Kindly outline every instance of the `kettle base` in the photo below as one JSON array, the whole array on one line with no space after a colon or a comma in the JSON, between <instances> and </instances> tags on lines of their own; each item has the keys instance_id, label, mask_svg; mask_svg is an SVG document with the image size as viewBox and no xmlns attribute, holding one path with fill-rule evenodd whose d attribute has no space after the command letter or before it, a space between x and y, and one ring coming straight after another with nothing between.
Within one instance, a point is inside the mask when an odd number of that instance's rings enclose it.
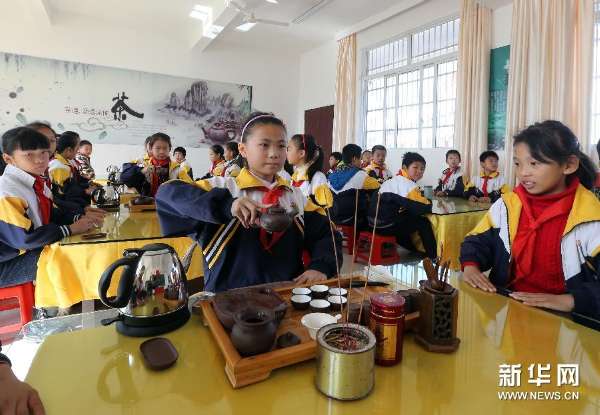
<instances>
[{"instance_id":1,"label":"kettle base","mask_svg":"<svg viewBox=\"0 0 600 415\"><path fill-rule=\"evenodd\" d=\"M116 328L118 332L126 336L135 337L148 337L160 335L177 329L185 324L190 319L190 313L188 307L186 306L168 314L150 317L134 317L122 315L120 320L116 324Z\"/></svg>"}]
</instances>

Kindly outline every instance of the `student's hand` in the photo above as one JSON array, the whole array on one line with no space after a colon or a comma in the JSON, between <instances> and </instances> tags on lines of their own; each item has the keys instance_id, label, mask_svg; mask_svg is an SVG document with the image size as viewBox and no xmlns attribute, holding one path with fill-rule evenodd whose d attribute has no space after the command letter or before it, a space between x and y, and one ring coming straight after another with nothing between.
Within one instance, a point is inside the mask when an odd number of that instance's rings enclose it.
<instances>
[{"instance_id":1,"label":"student's hand","mask_svg":"<svg viewBox=\"0 0 600 415\"><path fill-rule=\"evenodd\" d=\"M98 223L102 224L103 220L101 219L96 219L87 215L85 215L75 222L69 226L72 235L82 234L88 231L97 226Z\"/></svg>"},{"instance_id":2,"label":"student's hand","mask_svg":"<svg viewBox=\"0 0 600 415\"><path fill-rule=\"evenodd\" d=\"M327 280L327 276L319 271L313 270L308 270L293 280L299 284L303 284L319 282Z\"/></svg>"},{"instance_id":3,"label":"student's hand","mask_svg":"<svg viewBox=\"0 0 600 415\"><path fill-rule=\"evenodd\" d=\"M259 225L259 218L261 209L268 207L257 202L247 197L241 197L234 200L231 209L231 214L239 220L244 228L248 228L253 225Z\"/></svg>"},{"instance_id":4,"label":"student's hand","mask_svg":"<svg viewBox=\"0 0 600 415\"><path fill-rule=\"evenodd\" d=\"M539 293L517 292L512 292L510 296L526 305L545 308L558 311L569 312L573 310L574 306L574 297L570 294L558 294L560 295L553 294Z\"/></svg>"},{"instance_id":5,"label":"student's hand","mask_svg":"<svg viewBox=\"0 0 600 415\"><path fill-rule=\"evenodd\" d=\"M496 288L489 280L479 269L477 266L467 265L464 269L462 276L463 280L474 288L478 288L484 291L491 292L496 292Z\"/></svg>"},{"instance_id":6,"label":"student's hand","mask_svg":"<svg viewBox=\"0 0 600 415\"><path fill-rule=\"evenodd\" d=\"M483 203L489 203L491 202L491 198L489 197L480 197L479 199L478 197L478 202Z\"/></svg>"},{"instance_id":7,"label":"student's hand","mask_svg":"<svg viewBox=\"0 0 600 415\"><path fill-rule=\"evenodd\" d=\"M107 215L107 212L103 210L99 209L95 209L91 208L93 209L87 210L86 209L85 214L84 216L89 218L93 220L97 223L101 225L103 223L104 219Z\"/></svg>"},{"instance_id":8,"label":"student's hand","mask_svg":"<svg viewBox=\"0 0 600 415\"><path fill-rule=\"evenodd\" d=\"M12 415L23 414L44 415L45 413L43 405L37 391L27 384L18 380L14 375L9 365L5 364L0 364L0 415Z\"/></svg>"},{"instance_id":9,"label":"student's hand","mask_svg":"<svg viewBox=\"0 0 600 415\"><path fill-rule=\"evenodd\" d=\"M477 196L472 195L467 199L471 202L477 202L478 200Z\"/></svg>"}]
</instances>

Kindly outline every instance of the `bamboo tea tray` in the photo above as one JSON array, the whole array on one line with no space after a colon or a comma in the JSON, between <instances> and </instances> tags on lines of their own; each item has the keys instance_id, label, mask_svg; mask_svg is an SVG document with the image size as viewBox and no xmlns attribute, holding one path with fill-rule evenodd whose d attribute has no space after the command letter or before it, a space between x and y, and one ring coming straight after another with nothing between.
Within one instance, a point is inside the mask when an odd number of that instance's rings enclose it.
<instances>
[{"instance_id":1,"label":"bamboo tea tray","mask_svg":"<svg viewBox=\"0 0 600 415\"><path fill-rule=\"evenodd\" d=\"M130 212L156 211L156 205L155 203L142 205L134 204L130 200L127 205L128 208Z\"/></svg>"},{"instance_id":2,"label":"bamboo tea tray","mask_svg":"<svg viewBox=\"0 0 600 415\"><path fill-rule=\"evenodd\" d=\"M267 353L245 358L240 355L232 344L228 333L217 317L211 301L200 302L204 319L223 354L225 361L225 372L230 382L234 388L238 388L256 383L265 380L269 377L272 370L284 367L315 358L317 350L316 342L311 339L307 329L299 322L303 316L311 312L310 310L295 310L290 303L291 291L295 286L271 288L280 295L288 304L288 308L277 332L277 336L290 331L301 339L301 344L281 349L273 349ZM419 316L419 311L405 315L405 330L409 330L416 326ZM359 303L362 297L363 287L349 289L348 295L350 303ZM367 287L366 299L372 294L391 291L389 287ZM341 287L349 288L350 278L341 278ZM332 287L337 287L337 280L329 280L323 283ZM333 315L339 314L339 310L329 312ZM352 281L363 280L364 279L354 277ZM309 287L311 283L303 286Z\"/></svg>"}]
</instances>

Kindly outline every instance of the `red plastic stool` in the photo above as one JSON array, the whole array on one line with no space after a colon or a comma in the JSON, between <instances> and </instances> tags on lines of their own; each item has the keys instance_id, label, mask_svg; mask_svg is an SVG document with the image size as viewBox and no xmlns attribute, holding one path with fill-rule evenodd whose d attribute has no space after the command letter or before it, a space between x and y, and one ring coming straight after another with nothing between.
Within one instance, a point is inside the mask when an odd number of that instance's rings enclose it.
<instances>
[{"instance_id":1,"label":"red plastic stool","mask_svg":"<svg viewBox=\"0 0 600 415\"><path fill-rule=\"evenodd\" d=\"M396 248L398 247L395 236L386 236L375 234L374 242L372 239L372 232L368 231L362 231L360 234L357 242L358 246L357 258L365 262L368 262L369 258L371 243L373 243L373 251L371 260L371 264L377 265L390 264L399 262L400 258Z\"/></svg>"},{"instance_id":2,"label":"red plastic stool","mask_svg":"<svg viewBox=\"0 0 600 415\"><path fill-rule=\"evenodd\" d=\"M34 287L32 282L28 282L20 285L3 288L0 288L0 300L3 300L11 298L16 298L18 301L18 306L20 310L20 322L6 326L0 327L0 334L16 332L20 330L23 325L31 321L33 316L34 298ZM17 308L16 306L11 309Z\"/></svg>"},{"instance_id":3,"label":"red plastic stool","mask_svg":"<svg viewBox=\"0 0 600 415\"><path fill-rule=\"evenodd\" d=\"M353 254L354 244L355 243L354 236L354 226L348 225L336 225L337 230L342 233L342 246L347 249L347 253L351 255Z\"/></svg>"}]
</instances>

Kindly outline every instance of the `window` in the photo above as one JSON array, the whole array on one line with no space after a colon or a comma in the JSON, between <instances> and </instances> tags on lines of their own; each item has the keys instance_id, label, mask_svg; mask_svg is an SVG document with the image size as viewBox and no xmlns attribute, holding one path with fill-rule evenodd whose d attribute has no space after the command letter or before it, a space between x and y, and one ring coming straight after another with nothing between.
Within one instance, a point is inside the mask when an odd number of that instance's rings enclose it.
<instances>
[{"instance_id":1,"label":"window","mask_svg":"<svg viewBox=\"0 0 600 415\"><path fill-rule=\"evenodd\" d=\"M420 31L408 34L366 51L366 69L363 76L365 88L363 119L363 130L366 146L370 148L377 144L383 144L389 148L419 148L452 147L454 143L454 118L456 95L457 53L459 29L459 19L453 19Z\"/></svg>"},{"instance_id":2,"label":"window","mask_svg":"<svg viewBox=\"0 0 600 415\"><path fill-rule=\"evenodd\" d=\"M591 126L591 142L596 143L600 138L600 97L598 96L600 93L600 0L596 0L594 6L595 15L594 32L594 54L593 77L592 113Z\"/></svg>"}]
</instances>

